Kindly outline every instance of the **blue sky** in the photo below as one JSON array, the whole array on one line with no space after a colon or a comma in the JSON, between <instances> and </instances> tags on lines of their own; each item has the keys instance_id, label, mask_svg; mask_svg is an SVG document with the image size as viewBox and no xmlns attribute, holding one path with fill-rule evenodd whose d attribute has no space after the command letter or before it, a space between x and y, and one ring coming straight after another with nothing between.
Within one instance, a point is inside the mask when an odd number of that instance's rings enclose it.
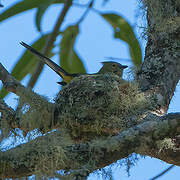
<instances>
[{"instance_id":1,"label":"blue sky","mask_svg":"<svg viewBox=\"0 0 180 180\"><path fill-rule=\"evenodd\" d=\"M105 61L104 57L130 58L127 45L121 41L113 39L113 33L111 27L97 14L93 12L90 12L85 21L81 24L80 31L76 44L76 50L80 55L84 61L88 73L96 72L101 66L101 61ZM34 24L35 12L33 9L8 20L0 24L0 34L1 38L0 51L0 61L10 72L24 50L24 48L19 44L20 40L30 44L40 36ZM115 180L144 180L149 179L169 166L168 164L153 158L148 157L138 161L136 166L131 169L131 175L129 178L125 171L125 167L119 168L113 168L113 175ZM124 1L114 0L109 0L106 6L102 7L101 5L102 1L98 0L94 7L105 12L114 11L126 18L133 27L138 37L141 37L140 31L135 24L139 22L136 15L139 10L138 8L139 4L136 0L128 0ZM44 95L51 100L53 100L60 87L56 82L59 81L59 77L51 70L47 67L45 67L42 74L37 83L34 89L38 94ZM43 32L47 32L51 30L55 22L57 15L62 7L60 4L49 8L44 17L42 25ZM82 9L74 6L68 14L62 28L63 29L68 25L76 23L78 19L85 9ZM169 108L169 112L179 112L179 105L180 99L179 86L178 86L170 106ZM167 174L159 179L166 180L172 179L175 180L180 180L180 167L175 167ZM6 102L13 107L17 101L17 100L15 95L11 94L6 98ZM5 7L0 9L0 12L16 1L3 0L2 3ZM145 42L141 38L139 39L144 53L144 48ZM130 61L121 61L121 63L131 66L132 65ZM93 175L87 180L95 180L100 178ZM59 62L56 55L52 58L55 62ZM28 76L23 80L23 84L25 84L29 78ZM85 0L81 0L82 4L87 2Z\"/></svg>"}]
</instances>

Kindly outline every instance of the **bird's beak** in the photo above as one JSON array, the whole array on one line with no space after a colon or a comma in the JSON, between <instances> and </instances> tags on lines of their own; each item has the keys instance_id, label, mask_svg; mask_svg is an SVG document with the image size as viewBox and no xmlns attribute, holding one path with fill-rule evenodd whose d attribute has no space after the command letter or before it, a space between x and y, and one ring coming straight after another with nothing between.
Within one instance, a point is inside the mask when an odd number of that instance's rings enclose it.
<instances>
[{"instance_id":1,"label":"bird's beak","mask_svg":"<svg viewBox=\"0 0 180 180\"><path fill-rule=\"evenodd\" d=\"M67 83L63 81L61 82L56 82L59 84L63 86L67 85Z\"/></svg>"},{"instance_id":2,"label":"bird's beak","mask_svg":"<svg viewBox=\"0 0 180 180\"><path fill-rule=\"evenodd\" d=\"M121 68L125 69L125 68L129 67L125 65L121 65Z\"/></svg>"}]
</instances>

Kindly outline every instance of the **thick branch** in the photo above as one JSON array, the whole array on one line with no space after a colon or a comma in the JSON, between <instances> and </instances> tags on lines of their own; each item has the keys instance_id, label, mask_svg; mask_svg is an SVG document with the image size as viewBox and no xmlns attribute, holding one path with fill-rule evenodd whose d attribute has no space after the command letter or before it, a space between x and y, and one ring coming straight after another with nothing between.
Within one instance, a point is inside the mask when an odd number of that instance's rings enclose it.
<instances>
[{"instance_id":1,"label":"thick branch","mask_svg":"<svg viewBox=\"0 0 180 180\"><path fill-rule=\"evenodd\" d=\"M18 88L23 88L23 86L16 80L15 79L15 78L10 75L8 71L4 68L2 64L0 62L0 79L2 82L4 86L7 90L16 94L17 93L19 92L16 92L17 88L20 87Z\"/></svg>"},{"instance_id":2,"label":"thick branch","mask_svg":"<svg viewBox=\"0 0 180 180\"><path fill-rule=\"evenodd\" d=\"M86 168L91 172L98 168L102 168L125 157L134 152L141 153L144 155L150 155L161 159L169 163L173 163L180 166L180 150L174 147L170 147L165 149L158 145L161 140L179 135L180 123L180 114L176 113L161 117L154 115L147 116L141 124L128 129L120 133L119 135L102 140L96 140L90 143L72 145L68 145L68 141L64 141L64 135L58 132L49 134L43 137L40 137L28 143L19 146L13 149L0 153L0 177L5 178L14 178L31 175L37 170L45 171L48 169L54 170L61 169L81 169L82 167Z\"/></svg>"},{"instance_id":3,"label":"thick branch","mask_svg":"<svg viewBox=\"0 0 180 180\"><path fill-rule=\"evenodd\" d=\"M54 108L55 110L54 104L53 104L49 102L43 97L37 94L30 89L25 87L18 81L5 69L1 63L0 64L0 79L3 83L4 87L9 91L14 93L22 98L25 103L29 104L32 109L34 114L36 113L36 116L32 116L32 113L31 116L31 121L29 118L29 123L32 123L32 121L36 122L37 118L42 124L46 124L46 126L47 126L52 123L54 116ZM17 122L15 116L16 116L15 112L12 111L12 109L8 109L11 110L11 111L10 117L11 116L10 120L6 113L6 120L8 124L9 122L9 127L14 128L21 128L27 131L27 122L26 125L23 125L24 122L20 122L20 118ZM32 129L39 128L41 127L39 126L39 127L36 125L32 126ZM42 116L37 116L37 115L41 115ZM45 120L49 119L48 120L48 121ZM14 120L14 122L11 121ZM40 125L40 124L41 123L37 124ZM1 106L3 105L2 103ZM7 106L6 109L7 111Z\"/></svg>"},{"instance_id":4,"label":"thick branch","mask_svg":"<svg viewBox=\"0 0 180 180\"><path fill-rule=\"evenodd\" d=\"M16 120L15 119L15 114L16 114L14 110L10 107L1 99L0 100L0 110L1 114L0 123L1 133L1 137L2 139L4 135L5 136L9 134L11 128L12 129L13 129L13 125Z\"/></svg>"},{"instance_id":5,"label":"thick branch","mask_svg":"<svg viewBox=\"0 0 180 180\"><path fill-rule=\"evenodd\" d=\"M0 99L0 112L3 113L9 114L9 116L14 116L15 111L4 102L4 100Z\"/></svg>"},{"instance_id":6,"label":"thick branch","mask_svg":"<svg viewBox=\"0 0 180 180\"><path fill-rule=\"evenodd\" d=\"M166 1L162 0L152 0L150 1L145 1L147 6L148 35L148 42L146 48L145 60L139 73L138 72L138 77L141 88L144 91L151 89L158 91L163 97L164 102L160 108L162 112L166 112L171 99L174 93L177 84L180 78L180 27L179 18L180 20L180 11L178 1L174 0L175 1L169 0Z\"/></svg>"}]
</instances>

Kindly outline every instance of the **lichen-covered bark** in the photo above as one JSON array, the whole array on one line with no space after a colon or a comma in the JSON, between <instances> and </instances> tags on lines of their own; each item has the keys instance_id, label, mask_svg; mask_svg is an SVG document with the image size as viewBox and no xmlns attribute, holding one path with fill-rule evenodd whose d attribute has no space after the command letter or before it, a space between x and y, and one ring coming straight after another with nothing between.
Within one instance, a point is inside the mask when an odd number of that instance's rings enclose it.
<instances>
[{"instance_id":1,"label":"lichen-covered bark","mask_svg":"<svg viewBox=\"0 0 180 180\"><path fill-rule=\"evenodd\" d=\"M146 2L147 7L148 33L147 31L148 40L146 48L145 59L140 71L138 73L138 79L142 90L144 91L152 89L156 89L163 97L164 102L160 108L162 111L166 112L167 109L175 89L180 77L180 8L179 4L177 0L169 0L165 1L161 0L151 0Z\"/></svg>"},{"instance_id":2,"label":"lichen-covered bark","mask_svg":"<svg viewBox=\"0 0 180 180\"><path fill-rule=\"evenodd\" d=\"M171 114L161 117L151 114L144 119L143 123L128 129L115 136L104 139L97 139L89 143L71 144L64 135L62 132L55 132L39 138L30 142L4 152L0 152L0 178L20 177L38 173L49 175L58 169L76 169L87 168L91 172L96 169L101 168L127 156L134 152L162 159L166 162L180 165L180 150L174 146L158 146L160 141L175 136L179 134L180 118L180 114Z\"/></svg>"}]
</instances>

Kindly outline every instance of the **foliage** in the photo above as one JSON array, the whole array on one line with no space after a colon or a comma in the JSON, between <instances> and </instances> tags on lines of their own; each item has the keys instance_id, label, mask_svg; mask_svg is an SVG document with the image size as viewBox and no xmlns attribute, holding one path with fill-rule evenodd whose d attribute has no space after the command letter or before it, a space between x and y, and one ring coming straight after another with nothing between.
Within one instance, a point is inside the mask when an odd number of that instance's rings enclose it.
<instances>
[{"instance_id":1,"label":"foliage","mask_svg":"<svg viewBox=\"0 0 180 180\"><path fill-rule=\"evenodd\" d=\"M16 79L20 81L24 79L23 78L29 74L33 74L34 71L38 63L35 56L34 56L30 53L26 51L20 56L20 57L18 61L14 67L11 73ZM42 50L47 37L50 34L48 34L40 36L32 45L32 47L33 47L40 51ZM3 88L1 91L0 96L0 98L2 98L6 96L8 92ZM53 53L51 53L50 56L51 58L53 55Z\"/></svg>"},{"instance_id":2,"label":"foliage","mask_svg":"<svg viewBox=\"0 0 180 180\"><path fill-rule=\"evenodd\" d=\"M84 62L81 57L75 49L76 41L77 36L80 35L79 30L79 24L84 22L85 17L89 10L93 10L101 16L113 27L114 31L114 38L120 39L124 41L128 44L131 57L132 61L135 66L139 66L142 62L142 58L141 49L138 41L134 33L132 28L126 20L121 16L115 13L102 13L98 11L93 9L92 4L93 6L93 0L87 7L86 13L82 16L80 21L75 24L70 25L62 32L60 28L60 34L56 35L55 40L61 35L61 42L59 43L60 49L60 55L59 53L60 61L60 65L66 70L71 73L85 73L86 71L84 66ZM44 46L48 40L48 36L51 32L45 36L40 32L42 32L41 23L46 11L51 5L56 4L62 4L66 1L62 0L40 0L38 1L24 0L14 4L8 8L0 14L0 23L16 15L32 9L36 9L35 23L38 30L40 34L40 38L31 45L39 51L44 50ZM36 58L28 52L25 51L20 58L12 70L12 75L17 79L21 81L27 74L33 75L34 71L38 64ZM2 99L7 95L7 91L2 88L0 92ZM52 54L53 46L51 46L51 50L49 56L52 57L53 53ZM109 2L104 0L103 5Z\"/></svg>"},{"instance_id":3,"label":"foliage","mask_svg":"<svg viewBox=\"0 0 180 180\"><path fill-rule=\"evenodd\" d=\"M60 63L61 67L67 71L67 72L72 73L85 73L86 71L82 61L74 49L74 45L78 34L79 34L79 26L77 25L73 26L70 26L66 28L62 34L62 39L60 45Z\"/></svg>"},{"instance_id":4,"label":"foliage","mask_svg":"<svg viewBox=\"0 0 180 180\"><path fill-rule=\"evenodd\" d=\"M117 38L126 42L129 46L129 50L132 60L132 62L135 64L133 65L140 66L142 63L142 58L141 49L138 41L134 33L132 28L129 24L123 17L116 14L109 14L105 13L107 14L102 14L103 18L108 21L109 25L110 23L114 30L114 38Z\"/></svg>"}]
</instances>

